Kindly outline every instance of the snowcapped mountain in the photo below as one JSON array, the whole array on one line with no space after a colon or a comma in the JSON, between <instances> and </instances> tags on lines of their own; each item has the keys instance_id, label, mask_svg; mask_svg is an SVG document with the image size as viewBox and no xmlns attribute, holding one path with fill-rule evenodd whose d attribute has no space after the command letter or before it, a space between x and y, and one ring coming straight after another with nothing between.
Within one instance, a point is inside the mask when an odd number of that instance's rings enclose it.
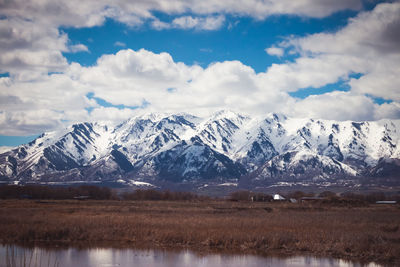
<instances>
[{"instance_id":1,"label":"snowcapped mountain","mask_svg":"<svg viewBox=\"0 0 400 267\"><path fill-rule=\"evenodd\" d=\"M360 177L375 177L381 175L398 177L398 159L400 159L400 120L385 120L370 122L335 121L291 118L276 114L270 114L264 117L251 117L228 111L220 111L207 118L202 118L186 114L149 114L134 117L115 127L99 123L86 123L76 124L62 131L45 133L27 145L23 145L0 154L0 179L4 182L22 181L58 182L85 181L118 181L126 183L130 181L140 181L156 184L160 181L187 183L199 181L236 181L249 184L271 184L281 182L332 182Z\"/></svg>"}]
</instances>

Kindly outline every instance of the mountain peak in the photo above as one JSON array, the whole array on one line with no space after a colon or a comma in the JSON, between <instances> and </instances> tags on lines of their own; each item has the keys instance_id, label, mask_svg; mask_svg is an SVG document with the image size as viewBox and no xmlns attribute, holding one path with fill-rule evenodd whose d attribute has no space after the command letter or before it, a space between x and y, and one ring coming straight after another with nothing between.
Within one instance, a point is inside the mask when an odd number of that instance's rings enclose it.
<instances>
[{"instance_id":1,"label":"mountain peak","mask_svg":"<svg viewBox=\"0 0 400 267\"><path fill-rule=\"evenodd\" d=\"M247 116L236 111L228 109L222 109L212 113L213 114L209 117L221 118L222 117L247 117Z\"/></svg>"}]
</instances>

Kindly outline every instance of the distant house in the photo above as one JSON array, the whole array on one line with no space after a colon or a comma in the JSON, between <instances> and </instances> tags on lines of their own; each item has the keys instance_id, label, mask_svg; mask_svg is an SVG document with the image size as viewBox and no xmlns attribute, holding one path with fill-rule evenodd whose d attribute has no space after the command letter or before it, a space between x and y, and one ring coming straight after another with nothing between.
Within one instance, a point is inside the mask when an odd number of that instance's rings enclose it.
<instances>
[{"instance_id":1,"label":"distant house","mask_svg":"<svg viewBox=\"0 0 400 267\"><path fill-rule=\"evenodd\" d=\"M279 194L274 194L273 196L273 200L276 201L283 201L286 199L284 197Z\"/></svg>"}]
</instances>

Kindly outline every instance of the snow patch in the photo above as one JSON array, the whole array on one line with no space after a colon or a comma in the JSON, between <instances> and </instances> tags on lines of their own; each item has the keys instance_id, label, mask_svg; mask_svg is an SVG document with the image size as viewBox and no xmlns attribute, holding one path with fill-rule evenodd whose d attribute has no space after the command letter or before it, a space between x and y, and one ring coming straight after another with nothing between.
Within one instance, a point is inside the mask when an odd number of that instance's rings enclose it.
<instances>
[{"instance_id":1,"label":"snow patch","mask_svg":"<svg viewBox=\"0 0 400 267\"><path fill-rule=\"evenodd\" d=\"M238 183L234 183L226 182L227 183L218 184L218 186L230 186L237 187L238 185Z\"/></svg>"},{"instance_id":2,"label":"snow patch","mask_svg":"<svg viewBox=\"0 0 400 267\"><path fill-rule=\"evenodd\" d=\"M142 187L155 187L154 185L146 182L139 181L133 180L129 180L129 183L132 185Z\"/></svg>"}]
</instances>

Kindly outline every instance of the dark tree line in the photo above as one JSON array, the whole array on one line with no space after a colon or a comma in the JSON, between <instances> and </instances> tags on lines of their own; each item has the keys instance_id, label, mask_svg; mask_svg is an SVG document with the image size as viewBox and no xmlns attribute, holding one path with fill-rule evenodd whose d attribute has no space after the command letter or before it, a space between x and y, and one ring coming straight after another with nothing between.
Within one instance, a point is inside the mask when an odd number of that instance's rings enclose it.
<instances>
[{"instance_id":1,"label":"dark tree line","mask_svg":"<svg viewBox=\"0 0 400 267\"><path fill-rule=\"evenodd\" d=\"M113 196L111 189L106 187L100 187L89 185L84 185L76 187L57 187L34 185L19 186L15 185L8 185L4 186L0 186L0 198L3 199L71 199L79 197L87 197L87 198L100 200L101 199L111 199Z\"/></svg>"},{"instance_id":2,"label":"dark tree line","mask_svg":"<svg viewBox=\"0 0 400 267\"><path fill-rule=\"evenodd\" d=\"M199 195L189 192L182 192L162 191L150 189L146 190L139 189L129 192L125 192L121 194L118 194L107 187L101 187L90 185L85 185L74 187L57 187L51 186L29 185L22 186L12 185L0 186L0 199L52 199L56 200L69 199L84 199L107 200L111 199L118 200L162 200L181 201L204 200L209 199L208 197Z\"/></svg>"},{"instance_id":3,"label":"dark tree line","mask_svg":"<svg viewBox=\"0 0 400 267\"><path fill-rule=\"evenodd\" d=\"M73 187L50 186L32 185L19 186L15 185L4 185L0 187L0 199L52 199L56 200L69 199L84 199L107 200L111 199L118 200L132 200L136 201L147 200L190 201L209 200L209 197L195 194L190 192L183 192L163 191L151 189L138 189L133 191L125 192L119 194L107 187L100 187L92 185L85 185ZM292 198L299 200L305 197L318 197L322 199L324 203L372 203L383 200L395 200L400 204L400 196L399 192L390 194L381 192L374 192L363 194L361 193L347 192L340 194L328 191L323 192L319 194L307 193L300 191L295 191L283 195L288 200ZM261 201L263 202L272 200L272 196L267 194L242 190L231 193L228 199L232 201Z\"/></svg>"}]
</instances>

